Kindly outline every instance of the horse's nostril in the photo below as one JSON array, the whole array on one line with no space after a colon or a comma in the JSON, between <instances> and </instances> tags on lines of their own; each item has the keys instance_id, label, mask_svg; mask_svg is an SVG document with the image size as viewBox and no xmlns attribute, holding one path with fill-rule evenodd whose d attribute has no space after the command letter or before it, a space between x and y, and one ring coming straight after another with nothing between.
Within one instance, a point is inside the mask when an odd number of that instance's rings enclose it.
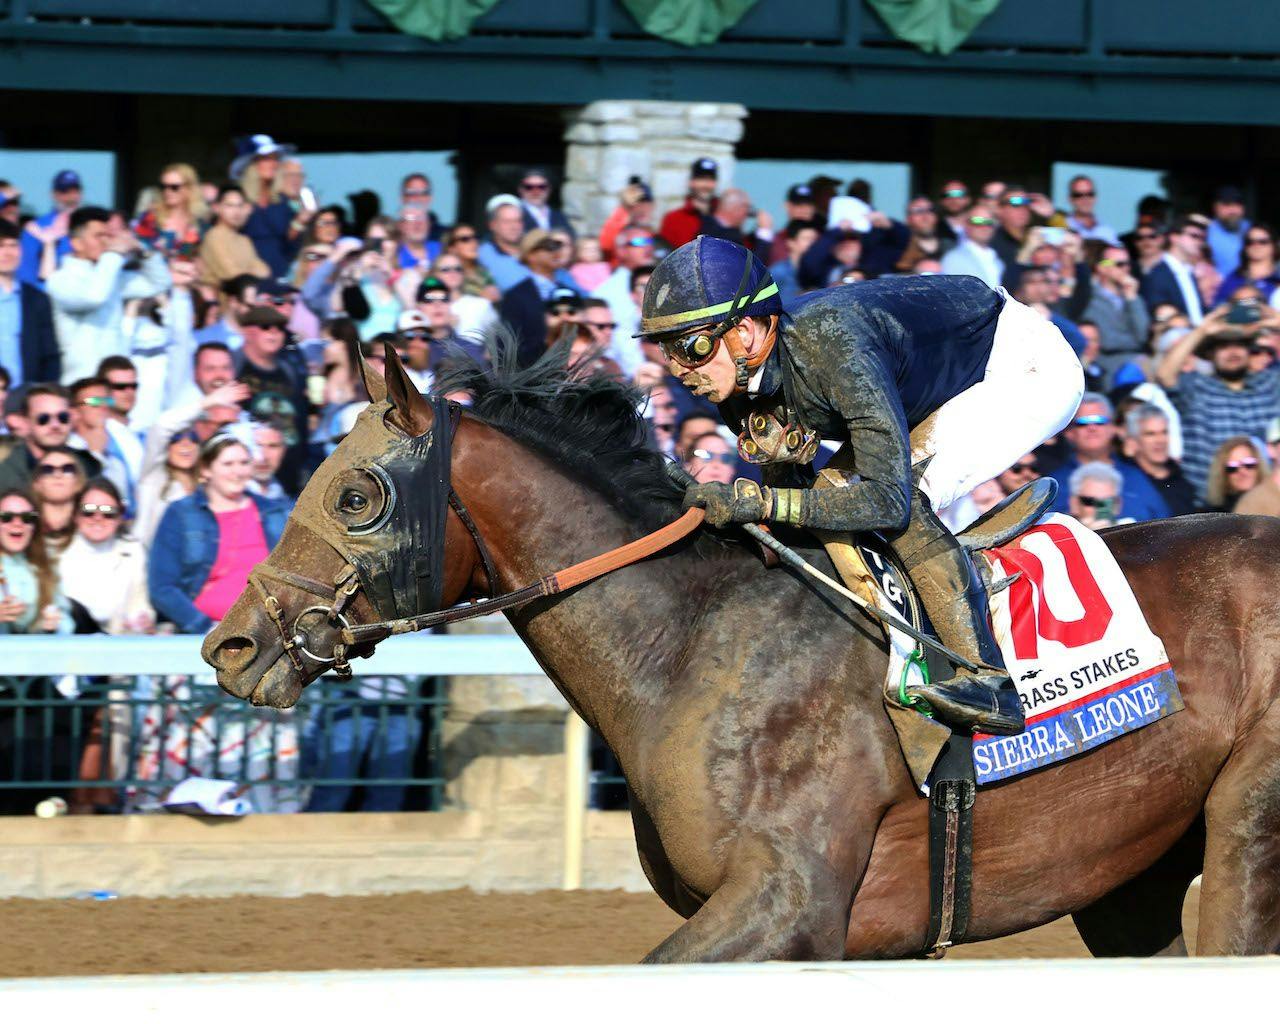
<instances>
[{"instance_id":1,"label":"horse's nostril","mask_svg":"<svg viewBox=\"0 0 1280 1024\"><path fill-rule=\"evenodd\" d=\"M251 663L256 652L256 643L248 637L233 636L221 641L213 652L213 662L216 667L233 671L239 671Z\"/></svg>"}]
</instances>

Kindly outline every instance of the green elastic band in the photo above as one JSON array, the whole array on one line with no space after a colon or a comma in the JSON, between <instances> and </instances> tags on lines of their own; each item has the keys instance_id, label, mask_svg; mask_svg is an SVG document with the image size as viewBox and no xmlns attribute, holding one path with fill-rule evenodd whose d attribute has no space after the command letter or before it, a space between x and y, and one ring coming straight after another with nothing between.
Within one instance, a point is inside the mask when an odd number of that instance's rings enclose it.
<instances>
[{"instance_id":1,"label":"green elastic band","mask_svg":"<svg viewBox=\"0 0 1280 1024\"><path fill-rule=\"evenodd\" d=\"M716 316L734 311L734 299L725 302L695 310L649 319L642 322L642 332L649 333L666 330L705 317ZM744 308L753 303L778 294L778 286L772 280L765 288L751 296L746 296L738 302L738 308Z\"/></svg>"},{"instance_id":2,"label":"green elastic band","mask_svg":"<svg viewBox=\"0 0 1280 1024\"><path fill-rule=\"evenodd\" d=\"M918 646L906 660L900 677L897 696L900 704L908 708L913 708L925 717L932 718L932 710L926 700L920 696L909 694L907 688L907 680L913 665L917 667L920 672L925 685L930 683L930 675L922 647Z\"/></svg>"}]
</instances>

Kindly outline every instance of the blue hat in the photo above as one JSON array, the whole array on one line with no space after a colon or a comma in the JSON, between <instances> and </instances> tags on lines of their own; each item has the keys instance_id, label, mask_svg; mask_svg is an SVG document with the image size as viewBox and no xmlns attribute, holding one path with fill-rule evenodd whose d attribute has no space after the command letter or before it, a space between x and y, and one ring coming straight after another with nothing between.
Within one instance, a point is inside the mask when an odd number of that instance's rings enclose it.
<instances>
[{"instance_id":1,"label":"blue hat","mask_svg":"<svg viewBox=\"0 0 1280 1024\"><path fill-rule=\"evenodd\" d=\"M233 179L239 179L252 161L260 157L269 156L287 156L297 152L297 147L291 144L277 143L270 135L256 134L235 140L236 156L229 168L229 176Z\"/></svg>"},{"instance_id":2,"label":"blue hat","mask_svg":"<svg viewBox=\"0 0 1280 1024\"><path fill-rule=\"evenodd\" d=\"M52 190L57 192L68 191L74 189L83 189L83 184L80 176L75 170L62 170L55 175L52 185Z\"/></svg>"},{"instance_id":3,"label":"blue hat","mask_svg":"<svg viewBox=\"0 0 1280 1024\"><path fill-rule=\"evenodd\" d=\"M736 323L747 317L783 313L783 306L776 285L764 264L746 248L728 240L707 236L700 236L670 254L657 265L647 285L642 305L641 337L682 332L705 324Z\"/></svg>"},{"instance_id":4,"label":"blue hat","mask_svg":"<svg viewBox=\"0 0 1280 1024\"><path fill-rule=\"evenodd\" d=\"M1113 386L1120 387L1139 384L1145 382L1147 378L1140 365L1134 362L1127 362L1115 371L1113 382Z\"/></svg>"},{"instance_id":5,"label":"blue hat","mask_svg":"<svg viewBox=\"0 0 1280 1024\"><path fill-rule=\"evenodd\" d=\"M694 161L691 167L690 178L705 178L718 179L718 165L716 161L710 158L703 157Z\"/></svg>"}]
</instances>

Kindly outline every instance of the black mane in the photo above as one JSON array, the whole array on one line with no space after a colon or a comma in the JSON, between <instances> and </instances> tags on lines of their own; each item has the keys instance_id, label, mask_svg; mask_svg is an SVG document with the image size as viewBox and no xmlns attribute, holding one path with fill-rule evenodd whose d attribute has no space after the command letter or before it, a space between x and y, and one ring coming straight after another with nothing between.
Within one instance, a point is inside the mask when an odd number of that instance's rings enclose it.
<instances>
[{"instance_id":1,"label":"black mane","mask_svg":"<svg viewBox=\"0 0 1280 1024\"><path fill-rule=\"evenodd\" d=\"M470 412L480 420L540 452L596 489L621 511L651 528L669 523L679 511L682 492L665 471L665 457L646 446L646 425L638 410L644 398L632 385L600 375L576 379L569 373L567 344L556 345L530 367L521 367L517 360L517 342L511 334L500 329L485 338L490 363L484 364L458 353L446 362L433 389L440 395L462 390L474 396Z\"/></svg>"}]
</instances>

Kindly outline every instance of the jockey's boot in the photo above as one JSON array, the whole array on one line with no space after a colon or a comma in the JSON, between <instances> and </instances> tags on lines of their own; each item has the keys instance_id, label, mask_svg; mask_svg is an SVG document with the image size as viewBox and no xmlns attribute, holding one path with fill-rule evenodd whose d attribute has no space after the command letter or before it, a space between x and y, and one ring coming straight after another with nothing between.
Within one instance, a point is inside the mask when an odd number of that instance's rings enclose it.
<instances>
[{"instance_id":1,"label":"jockey's boot","mask_svg":"<svg viewBox=\"0 0 1280 1024\"><path fill-rule=\"evenodd\" d=\"M967 553L934 512L927 496L916 490L907 529L891 543L908 574L940 640L957 653L982 666L978 672L956 665L954 678L912 688L908 691L926 700L939 720L956 728L996 735L1016 735L1025 729L1025 718L1020 698L1004 666L1002 655L989 627L987 594Z\"/></svg>"}]
</instances>

